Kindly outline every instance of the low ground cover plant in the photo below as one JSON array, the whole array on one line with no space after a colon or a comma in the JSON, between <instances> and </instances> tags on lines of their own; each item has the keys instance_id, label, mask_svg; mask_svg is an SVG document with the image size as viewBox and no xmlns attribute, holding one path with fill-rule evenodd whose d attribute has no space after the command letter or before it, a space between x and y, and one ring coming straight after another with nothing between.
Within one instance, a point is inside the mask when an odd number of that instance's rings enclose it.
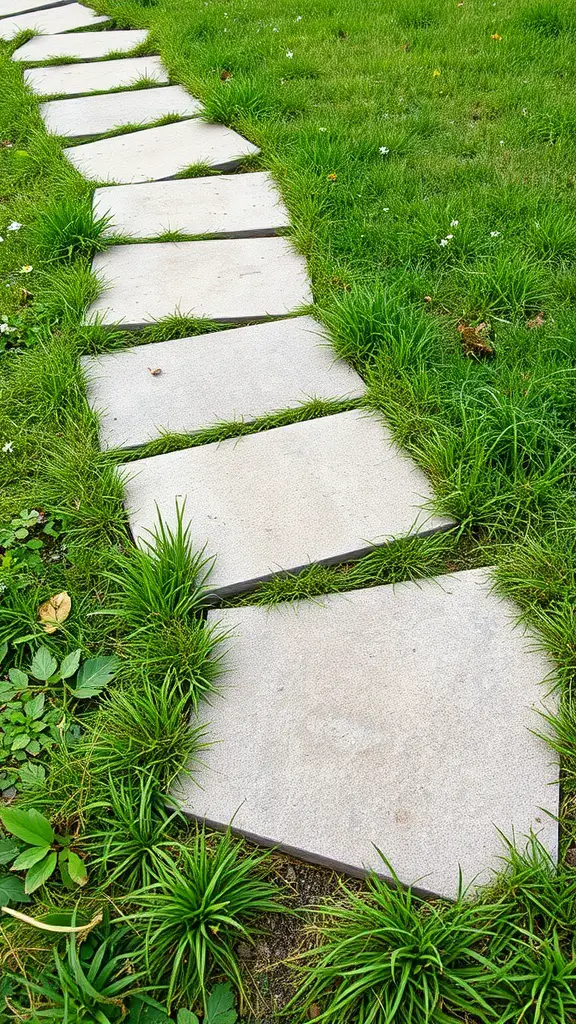
<instances>
[{"instance_id":1,"label":"low ground cover plant","mask_svg":"<svg viewBox=\"0 0 576 1024\"><path fill-rule=\"evenodd\" d=\"M15 44L0 44L0 753L0 908L0 1019L143 1024L229 1024L274 1018L368 1024L507 1021L540 1024L576 1021L574 781L576 777L574 462L574 373L576 233L574 150L576 115L571 79L576 22L569 8L543 0L510 0L509 4L371 0L355 3L234 0L207 5L199 0L94 0L121 27L148 27L171 76L203 99L206 117L239 129L260 147L261 155L241 168L270 168L290 210L294 242L307 258L317 309L337 348L367 382L367 406L383 413L396 436L434 482L438 508L460 524L451 534L392 545L350 567L313 566L300 577L275 579L248 599L266 603L494 563L498 588L515 599L557 665L561 700L543 731L562 759L563 799L558 867L532 837L525 853L503 842L502 872L489 888L451 903L388 887L379 878L328 886L299 910L287 866L276 854L262 855L230 834L217 835L184 818L169 796L178 775L201 768L209 698L219 687L224 636L205 624L210 565L179 513L173 532L160 523L142 550L134 548L127 527L116 454L99 451L96 416L87 407L79 357L135 342L124 330L81 326L84 307L98 292L90 257L106 245L106 221L91 216L92 187L64 159L59 141L45 134L37 106L10 54ZM313 402L254 425L220 424L205 441L334 411ZM146 341L216 330L217 325L176 314L142 334ZM146 454L189 445L190 437L163 436Z\"/></svg>"}]
</instances>

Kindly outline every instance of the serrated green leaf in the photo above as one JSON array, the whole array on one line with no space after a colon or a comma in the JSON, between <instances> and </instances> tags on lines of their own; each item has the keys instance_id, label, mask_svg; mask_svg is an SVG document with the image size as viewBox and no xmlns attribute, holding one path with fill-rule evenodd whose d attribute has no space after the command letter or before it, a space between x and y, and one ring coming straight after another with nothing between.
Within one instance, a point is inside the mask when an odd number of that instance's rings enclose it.
<instances>
[{"instance_id":1,"label":"serrated green leaf","mask_svg":"<svg viewBox=\"0 0 576 1024\"><path fill-rule=\"evenodd\" d=\"M77 649L66 656L61 663L60 668L60 675L62 679L67 679L74 675L78 669L80 663L81 653L81 649Z\"/></svg>"},{"instance_id":2,"label":"serrated green leaf","mask_svg":"<svg viewBox=\"0 0 576 1024\"><path fill-rule=\"evenodd\" d=\"M31 739L30 735L23 733L17 735L12 744L11 750L14 752L26 748Z\"/></svg>"},{"instance_id":3,"label":"serrated green leaf","mask_svg":"<svg viewBox=\"0 0 576 1024\"><path fill-rule=\"evenodd\" d=\"M21 670L16 668L11 668L8 673L8 676L12 684L19 690L26 688L30 682L27 674Z\"/></svg>"},{"instance_id":4,"label":"serrated green leaf","mask_svg":"<svg viewBox=\"0 0 576 1024\"><path fill-rule=\"evenodd\" d=\"M10 869L12 871L27 870L43 859L50 850L50 845L40 847L34 846L22 852L15 860Z\"/></svg>"},{"instance_id":5,"label":"serrated green leaf","mask_svg":"<svg viewBox=\"0 0 576 1024\"><path fill-rule=\"evenodd\" d=\"M25 716L33 721L41 716L45 705L45 693L39 693L25 705Z\"/></svg>"},{"instance_id":6,"label":"serrated green leaf","mask_svg":"<svg viewBox=\"0 0 576 1024\"><path fill-rule=\"evenodd\" d=\"M54 851L48 853L45 857L28 870L25 880L25 893L31 894L48 880L56 868L57 860L57 853Z\"/></svg>"},{"instance_id":7,"label":"serrated green leaf","mask_svg":"<svg viewBox=\"0 0 576 1024\"><path fill-rule=\"evenodd\" d=\"M0 906L6 906L12 903L30 903L30 897L26 894L23 881L16 876L8 875L0 876Z\"/></svg>"},{"instance_id":8,"label":"serrated green leaf","mask_svg":"<svg viewBox=\"0 0 576 1024\"><path fill-rule=\"evenodd\" d=\"M47 681L56 671L58 667L57 662L50 653L48 649L44 647L40 647L35 653L31 664L30 671L34 678L43 681Z\"/></svg>"},{"instance_id":9,"label":"serrated green leaf","mask_svg":"<svg viewBox=\"0 0 576 1024\"><path fill-rule=\"evenodd\" d=\"M20 780L21 786L25 789L36 789L42 786L46 777L46 769L40 764L28 763L23 765L20 771ZM36 740L32 740L27 749L27 752L35 754L39 752L40 746Z\"/></svg>"},{"instance_id":10,"label":"serrated green leaf","mask_svg":"<svg viewBox=\"0 0 576 1024\"><path fill-rule=\"evenodd\" d=\"M18 808L11 807L0 810L0 819L8 832L27 843L34 846L44 846L52 844L54 840L54 832L48 820L39 812L35 809L23 810Z\"/></svg>"},{"instance_id":11,"label":"serrated green leaf","mask_svg":"<svg viewBox=\"0 0 576 1024\"><path fill-rule=\"evenodd\" d=\"M86 661L79 669L76 681L76 687L71 690L72 694L79 699L84 699L97 696L116 674L120 663L119 659L114 656L100 656Z\"/></svg>"},{"instance_id":12,"label":"serrated green leaf","mask_svg":"<svg viewBox=\"0 0 576 1024\"><path fill-rule=\"evenodd\" d=\"M0 865L4 865L10 863L18 853L18 847L11 839L0 840Z\"/></svg>"},{"instance_id":13,"label":"serrated green leaf","mask_svg":"<svg viewBox=\"0 0 576 1024\"><path fill-rule=\"evenodd\" d=\"M207 1002L206 1009L205 1024L234 1024L237 1020L237 1013L234 1007L235 998L229 983L223 983L216 986L209 997Z\"/></svg>"}]
</instances>

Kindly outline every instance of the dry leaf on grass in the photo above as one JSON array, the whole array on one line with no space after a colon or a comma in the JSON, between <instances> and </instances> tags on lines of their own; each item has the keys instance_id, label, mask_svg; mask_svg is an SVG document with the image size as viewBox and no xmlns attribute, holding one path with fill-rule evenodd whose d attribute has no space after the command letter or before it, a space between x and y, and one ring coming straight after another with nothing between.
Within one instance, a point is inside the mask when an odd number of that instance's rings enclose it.
<instances>
[{"instance_id":1,"label":"dry leaf on grass","mask_svg":"<svg viewBox=\"0 0 576 1024\"><path fill-rule=\"evenodd\" d=\"M38 616L43 625L44 630L48 633L54 633L59 627L69 616L71 609L71 598L66 591L51 597L40 605L38 611Z\"/></svg>"},{"instance_id":2,"label":"dry leaf on grass","mask_svg":"<svg viewBox=\"0 0 576 1024\"><path fill-rule=\"evenodd\" d=\"M489 344L490 332L489 326L483 322L474 327L472 327L461 321L457 328L461 336L461 342L464 354L478 358L491 358L495 355L493 347Z\"/></svg>"},{"instance_id":3,"label":"dry leaf on grass","mask_svg":"<svg viewBox=\"0 0 576 1024\"><path fill-rule=\"evenodd\" d=\"M152 368L148 367L149 373L153 376L158 376L162 374L162 369L160 368Z\"/></svg>"},{"instance_id":4,"label":"dry leaf on grass","mask_svg":"<svg viewBox=\"0 0 576 1024\"><path fill-rule=\"evenodd\" d=\"M535 329L540 327L544 325L545 319L545 315L543 311L540 311L534 318L527 321L525 326L529 329Z\"/></svg>"}]
</instances>

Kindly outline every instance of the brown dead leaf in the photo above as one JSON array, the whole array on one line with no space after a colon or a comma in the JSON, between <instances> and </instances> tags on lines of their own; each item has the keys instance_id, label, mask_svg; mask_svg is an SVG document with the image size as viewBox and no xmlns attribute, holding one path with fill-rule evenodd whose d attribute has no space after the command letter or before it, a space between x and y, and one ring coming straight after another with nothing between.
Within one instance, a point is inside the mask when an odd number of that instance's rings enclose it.
<instances>
[{"instance_id":1,"label":"brown dead leaf","mask_svg":"<svg viewBox=\"0 0 576 1024\"><path fill-rule=\"evenodd\" d=\"M160 368L152 368L148 367L149 373L153 376L158 376L162 374L162 369Z\"/></svg>"},{"instance_id":2,"label":"brown dead leaf","mask_svg":"<svg viewBox=\"0 0 576 1024\"><path fill-rule=\"evenodd\" d=\"M59 627L69 616L71 609L71 598L66 591L51 597L40 605L38 611L39 620L43 623L43 627L46 632L50 634L55 632Z\"/></svg>"},{"instance_id":3,"label":"brown dead leaf","mask_svg":"<svg viewBox=\"0 0 576 1024\"><path fill-rule=\"evenodd\" d=\"M425 295L423 299L424 302L426 303L430 303L433 301L431 296L429 295Z\"/></svg>"},{"instance_id":4,"label":"brown dead leaf","mask_svg":"<svg viewBox=\"0 0 576 1024\"><path fill-rule=\"evenodd\" d=\"M222 82L230 79L231 77L232 79L232 74L229 70L225 69L221 72L220 78Z\"/></svg>"},{"instance_id":5,"label":"brown dead leaf","mask_svg":"<svg viewBox=\"0 0 576 1024\"><path fill-rule=\"evenodd\" d=\"M321 1013L321 1006L317 1003L312 1003L309 1008L308 1013L309 1019L313 1020L318 1017Z\"/></svg>"},{"instance_id":6,"label":"brown dead leaf","mask_svg":"<svg viewBox=\"0 0 576 1024\"><path fill-rule=\"evenodd\" d=\"M493 347L489 344L490 336L490 326L483 322L474 327L462 322L456 326L461 336L461 342L463 351L466 356L478 358L491 358L495 355Z\"/></svg>"},{"instance_id":7,"label":"brown dead leaf","mask_svg":"<svg viewBox=\"0 0 576 1024\"><path fill-rule=\"evenodd\" d=\"M527 321L525 326L529 329L535 329L540 327L544 325L545 319L545 315L543 311L539 311L534 318Z\"/></svg>"},{"instance_id":8,"label":"brown dead leaf","mask_svg":"<svg viewBox=\"0 0 576 1024\"><path fill-rule=\"evenodd\" d=\"M33 299L33 294L25 288L20 288L19 293L19 300L21 305L25 305Z\"/></svg>"},{"instance_id":9,"label":"brown dead leaf","mask_svg":"<svg viewBox=\"0 0 576 1024\"><path fill-rule=\"evenodd\" d=\"M338 276L335 275L330 278L330 284L347 292L350 292L351 288L350 284L348 283Z\"/></svg>"},{"instance_id":10,"label":"brown dead leaf","mask_svg":"<svg viewBox=\"0 0 576 1024\"><path fill-rule=\"evenodd\" d=\"M407 41L402 44L401 45L401 50L405 51L406 52L410 52L411 48L411 43Z\"/></svg>"}]
</instances>

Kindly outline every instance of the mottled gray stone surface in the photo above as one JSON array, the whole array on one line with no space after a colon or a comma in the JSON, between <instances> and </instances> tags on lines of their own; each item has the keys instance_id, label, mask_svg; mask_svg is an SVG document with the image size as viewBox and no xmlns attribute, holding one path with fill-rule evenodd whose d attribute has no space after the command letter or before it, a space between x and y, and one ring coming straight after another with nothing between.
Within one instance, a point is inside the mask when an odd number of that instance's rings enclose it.
<instances>
[{"instance_id":1,"label":"mottled gray stone surface","mask_svg":"<svg viewBox=\"0 0 576 1024\"><path fill-rule=\"evenodd\" d=\"M275 608L249 607L210 612L209 620L234 633L227 642L221 695L203 712L213 744L202 753L203 769L180 785L185 810L224 827L230 823L245 834L301 854L305 859L348 867L356 873L368 865L388 874L374 847L387 855L402 881L453 898L457 894L459 866L466 883L487 881L504 850L496 828L520 844L532 828L552 855L556 856L558 798L557 771L550 748L529 731L544 728L534 709L548 690L540 684L553 667L513 622L517 609L493 596L482 569L425 581L368 589Z\"/></svg>"},{"instance_id":2,"label":"mottled gray stone surface","mask_svg":"<svg viewBox=\"0 0 576 1024\"><path fill-rule=\"evenodd\" d=\"M228 170L235 166L241 158L258 152L258 148L232 130L217 124L208 124L196 119L143 130L139 132L65 148L64 153L85 177L104 183L136 183L170 178L196 164L206 164L217 169Z\"/></svg>"},{"instance_id":3,"label":"mottled gray stone surface","mask_svg":"<svg viewBox=\"0 0 576 1024\"><path fill-rule=\"evenodd\" d=\"M165 523L175 524L176 502L185 502L185 520L191 522L195 543L217 558L209 585L222 593L245 589L250 583L281 570L296 570L314 561L332 562L354 557L393 537L414 532L429 532L449 525L449 521L420 510L432 493L425 476L412 461L394 445L378 416L361 411L351 411L143 460L125 467L129 478L125 494L132 532L138 541L157 523L157 507Z\"/></svg>"},{"instance_id":4,"label":"mottled gray stone surface","mask_svg":"<svg viewBox=\"0 0 576 1024\"><path fill-rule=\"evenodd\" d=\"M40 112L49 133L71 138L102 134L126 125L143 125L155 122L168 115L175 114L181 117L191 117L201 109L201 104L178 85L89 96L53 100L40 104Z\"/></svg>"},{"instance_id":5,"label":"mottled gray stone surface","mask_svg":"<svg viewBox=\"0 0 576 1024\"><path fill-rule=\"evenodd\" d=\"M23 31L30 30L46 35L65 32L72 30L107 21L109 17L97 15L93 10L78 3L73 2L62 6L26 13L0 19L0 39L10 40Z\"/></svg>"},{"instance_id":6,"label":"mottled gray stone surface","mask_svg":"<svg viewBox=\"0 0 576 1024\"><path fill-rule=\"evenodd\" d=\"M112 30L35 37L16 50L12 56L12 60L34 63L58 57L68 57L72 59L95 59L107 56L108 54L129 52L144 42L148 34L147 30Z\"/></svg>"},{"instance_id":7,"label":"mottled gray stone surface","mask_svg":"<svg viewBox=\"0 0 576 1024\"><path fill-rule=\"evenodd\" d=\"M104 448L138 445L157 437L162 430L190 432L211 426L218 422L242 419L247 421L274 411L296 406L312 398L329 399L361 396L365 390L362 380L347 364L338 359L328 343L320 337L321 327L309 317L298 317L249 326L196 337L137 346L126 350L83 359L91 404L101 415L101 442Z\"/></svg>"},{"instance_id":8,"label":"mottled gray stone surface","mask_svg":"<svg viewBox=\"0 0 576 1024\"><path fill-rule=\"evenodd\" d=\"M34 93L41 96L56 95L77 95L103 91L121 87L127 87L144 80L160 84L169 82L168 75L159 57L155 56L121 58L113 60L25 69L24 74L25 82Z\"/></svg>"},{"instance_id":9,"label":"mottled gray stone surface","mask_svg":"<svg viewBox=\"0 0 576 1024\"><path fill-rule=\"evenodd\" d=\"M265 172L212 176L97 189L94 196L94 209L97 217L108 212L113 218L107 232L142 238L154 237L168 231L191 235L209 234L234 236L268 234L289 225L289 216L271 177Z\"/></svg>"},{"instance_id":10,"label":"mottled gray stone surface","mask_svg":"<svg viewBox=\"0 0 576 1024\"><path fill-rule=\"evenodd\" d=\"M96 255L92 268L107 287L88 311L87 323L99 317L105 325L121 322L127 327L137 327L175 313L231 322L282 315L312 301L305 262L285 238L268 238L173 242L116 246Z\"/></svg>"}]
</instances>

